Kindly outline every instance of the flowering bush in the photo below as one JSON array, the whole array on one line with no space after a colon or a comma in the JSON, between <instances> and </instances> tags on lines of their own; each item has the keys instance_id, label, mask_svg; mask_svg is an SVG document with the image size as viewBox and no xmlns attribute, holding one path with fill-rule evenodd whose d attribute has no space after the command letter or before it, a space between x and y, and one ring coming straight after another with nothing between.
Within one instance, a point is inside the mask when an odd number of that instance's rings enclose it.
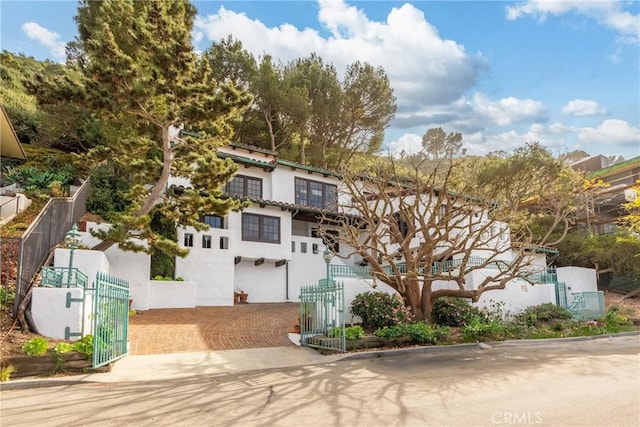
<instances>
[{"instance_id":1,"label":"flowering bush","mask_svg":"<svg viewBox=\"0 0 640 427\"><path fill-rule=\"evenodd\" d=\"M361 318L364 329L376 329L408 323L413 319L409 308L405 306L399 295L393 295L383 292L366 292L357 295L353 301L350 309L352 314Z\"/></svg>"},{"instance_id":2,"label":"flowering bush","mask_svg":"<svg viewBox=\"0 0 640 427\"><path fill-rule=\"evenodd\" d=\"M438 325L451 326L455 327L464 325L471 321L474 317L482 318L485 317L477 308L471 306L467 299L452 297L443 297L436 300L433 306L432 313L432 321Z\"/></svg>"}]
</instances>

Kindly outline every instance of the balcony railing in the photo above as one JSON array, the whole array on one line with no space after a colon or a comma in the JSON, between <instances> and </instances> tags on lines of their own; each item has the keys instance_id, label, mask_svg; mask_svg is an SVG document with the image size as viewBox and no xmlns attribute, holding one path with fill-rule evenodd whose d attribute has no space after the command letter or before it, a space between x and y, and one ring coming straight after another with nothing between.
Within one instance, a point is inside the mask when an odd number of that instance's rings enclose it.
<instances>
[{"instance_id":1,"label":"balcony railing","mask_svg":"<svg viewBox=\"0 0 640 427\"><path fill-rule=\"evenodd\" d=\"M61 267L42 267L41 272L42 280L41 285L44 287L69 288L88 288L88 276L77 268Z\"/></svg>"},{"instance_id":2,"label":"balcony railing","mask_svg":"<svg viewBox=\"0 0 640 427\"><path fill-rule=\"evenodd\" d=\"M360 266L330 265L330 271L331 277L348 277L371 278L372 276L370 266ZM541 270L534 273L526 273L520 276L534 283L557 283L557 273L555 268ZM466 268L475 267L480 267L492 269L505 270L509 268L509 264L505 261L500 260L487 262L487 260L479 257L470 257L466 264ZM462 264L462 259L456 259L443 262L434 262L431 268L431 274L444 273L459 268ZM407 270L406 263L397 263L396 267L400 274L406 274ZM390 266L386 266L382 268L388 275L393 275L395 270ZM418 275L424 275L424 267L418 267Z\"/></svg>"}]
</instances>

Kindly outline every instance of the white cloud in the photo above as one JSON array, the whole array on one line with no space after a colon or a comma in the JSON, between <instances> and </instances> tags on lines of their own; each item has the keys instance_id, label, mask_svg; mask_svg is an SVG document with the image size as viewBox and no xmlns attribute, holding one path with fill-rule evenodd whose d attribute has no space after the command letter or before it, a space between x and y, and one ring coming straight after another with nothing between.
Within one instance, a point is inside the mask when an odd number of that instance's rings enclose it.
<instances>
[{"instance_id":1,"label":"white cloud","mask_svg":"<svg viewBox=\"0 0 640 427\"><path fill-rule=\"evenodd\" d=\"M607 110L599 105L596 101L590 100L585 100L577 99L569 102L564 106L562 110L564 113L571 114L577 116L592 116L605 115L607 114Z\"/></svg>"},{"instance_id":2,"label":"white cloud","mask_svg":"<svg viewBox=\"0 0 640 427\"><path fill-rule=\"evenodd\" d=\"M635 128L625 121L616 119L604 120L599 126L594 128L588 127L582 128L578 130L578 139L582 142L602 145L625 146L636 147L638 153L640 150L640 129Z\"/></svg>"},{"instance_id":3,"label":"white cloud","mask_svg":"<svg viewBox=\"0 0 640 427\"><path fill-rule=\"evenodd\" d=\"M632 36L637 43L640 39L640 15L634 15L624 9L626 3L618 1L552 0L528 0L515 6L510 6L506 7L507 19L514 20L527 15L537 17L540 22L544 22L549 15L557 16L570 13L575 13L593 18L602 25L613 29L618 32L621 36Z\"/></svg>"},{"instance_id":4,"label":"white cloud","mask_svg":"<svg viewBox=\"0 0 640 427\"><path fill-rule=\"evenodd\" d=\"M547 109L542 102L531 99L519 99L512 97L504 98L497 101L491 101L483 94L477 93L473 98L471 102L474 111L479 114L482 118L488 120L493 124L500 126L505 126L520 122L535 122L546 121L548 117Z\"/></svg>"},{"instance_id":5,"label":"white cloud","mask_svg":"<svg viewBox=\"0 0 640 427\"><path fill-rule=\"evenodd\" d=\"M64 60L66 56L65 49L66 44L60 40L60 35L45 28L34 22L29 22L22 25L22 29L27 36L31 39L33 39L50 48L51 55L56 59L60 60Z\"/></svg>"},{"instance_id":6,"label":"white cloud","mask_svg":"<svg viewBox=\"0 0 640 427\"><path fill-rule=\"evenodd\" d=\"M515 149L525 146L526 143L534 142L538 142L549 150L554 153L566 152L569 146L573 149L581 148L567 139L571 135L572 129L567 126L560 123L554 123L548 126L536 123L531 125L527 131L520 133L514 130L495 134L487 131L474 133L470 135L464 135L463 142L463 147L466 148L468 153L474 155L485 155L490 152L495 151L504 151L509 152Z\"/></svg>"},{"instance_id":7,"label":"white cloud","mask_svg":"<svg viewBox=\"0 0 640 427\"><path fill-rule=\"evenodd\" d=\"M538 100L509 97L496 100L492 100L482 93L476 93L469 99L462 97L446 105L427 106L416 110L398 112L391 126L406 128L413 128L419 126L431 127L440 126L471 133L494 126L505 126L517 124L545 122L549 119L547 107Z\"/></svg>"},{"instance_id":8,"label":"white cloud","mask_svg":"<svg viewBox=\"0 0 640 427\"><path fill-rule=\"evenodd\" d=\"M384 22L371 21L358 7L347 5L343 0L319 0L318 21L331 33L331 37L322 37L318 31L309 28L299 29L289 24L269 28L259 21L251 19L243 13L236 13L221 7L214 15L196 17L195 30L202 33L210 40L216 42L230 34L243 43L244 48L257 56L268 53L278 60L286 62L315 52L327 62L333 63L341 75L347 65L359 60L384 68L389 78L398 102L398 111L419 109L438 104L446 104L460 98L476 81L479 74L486 68L486 62L480 54L469 55L462 46L453 41L442 39L439 35L437 29L428 22L422 11L409 4L392 9Z\"/></svg>"},{"instance_id":9,"label":"white cloud","mask_svg":"<svg viewBox=\"0 0 640 427\"><path fill-rule=\"evenodd\" d=\"M389 143L387 148L389 153L390 154L395 157L399 157L400 155L404 154L408 155L418 153L422 148L422 137L416 134L408 133L403 135L398 139Z\"/></svg>"}]
</instances>

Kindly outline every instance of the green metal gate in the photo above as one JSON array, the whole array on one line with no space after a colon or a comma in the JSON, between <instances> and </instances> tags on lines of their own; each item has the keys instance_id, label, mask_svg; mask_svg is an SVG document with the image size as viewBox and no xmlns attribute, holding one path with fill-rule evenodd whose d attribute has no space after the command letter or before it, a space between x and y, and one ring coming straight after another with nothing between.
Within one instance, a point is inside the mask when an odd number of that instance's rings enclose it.
<instances>
[{"instance_id":1,"label":"green metal gate","mask_svg":"<svg viewBox=\"0 0 640 427\"><path fill-rule=\"evenodd\" d=\"M300 293L300 313L301 345L335 351L346 351L344 307L345 309L344 285L331 280L323 279L318 285L302 286Z\"/></svg>"},{"instance_id":2,"label":"green metal gate","mask_svg":"<svg viewBox=\"0 0 640 427\"><path fill-rule=\"evenodd\" d=\"M604 299L604 294L601 290L596 292L585 292L572 294L574 299L571 305L569 305L568 310L573 314L574 318L581 321L597 319L605 314Z\"/></svg>"},{"instance_id":3,"label":"green metal gate","mask_svg":"<svg viewBox=\"0 0 640 427\"><path fill-rule=\"evenodd\" d=\"M556 280L555 285L555 289L556 305L562 307L566 308L568 307L566 290L566 284L563 282L557 282Z\"/></svg>"},{"instance_id":4,"label":"green metal gate","mask_svg":"<svg viewBox=\"0 0 640 427\"><path fill-rule=\"evenodd\" d=\"M129 315L129 285L127 281L99 272L96 277L94 289L93 332L93 367L96 368L105 365L127 354L128 321Z\"/></svg>"}]
</instances>

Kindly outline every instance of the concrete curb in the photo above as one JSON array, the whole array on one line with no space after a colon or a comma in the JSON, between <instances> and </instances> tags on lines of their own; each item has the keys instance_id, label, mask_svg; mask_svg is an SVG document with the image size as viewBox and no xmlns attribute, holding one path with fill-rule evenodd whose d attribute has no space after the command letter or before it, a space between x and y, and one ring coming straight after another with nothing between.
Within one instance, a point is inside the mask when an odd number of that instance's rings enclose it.
<instances>
[{"instance_id":1,"label":"concrete curb","mask_svg":"<svg viewBox=\"0 0 640 427\"><path fill-rule=\"evenodd\" d=\"M631 336L640 336L640 331L633 331L614 334L591 336L547 339L494 341L489 342L433 346L420 346L414 347L341 354L337 353L328 354L315 359L311 357L304 361L296 360L280 366L246 369L239 369L213 374L204 373L201 375L230 375L234 374L276 370L286 368L292 368L320 364L334 363L340 361L351 361L417 354L431 353L435 354L476 349L486 349L494 347L508 347L542 345L552 343L564 343L599 340ZM123 382L123 379L114 378L111 382L105 379L99 380L94 379L96 374L81 375L51 378L34 377L30 378L21 378L0 384L0 391L11 390L89 384L117 382ZM163 381L159 378L151 378L144 381ZM166 378L164 381L176 380L180 378ZM132 380L129 382L135 382L143 380Z\"/></svg>"},{"instance_id":2,"label":"concrete curb","mask_svg":"<svg viewBox=\"0 0 640 427\"><path fill-rule=\"evenodd\" d=\"M377 358L420 353L439 353L477 348L482 348L483 346L496 347L541 345L547 343L554 343L589 341L603 339L608 339L612 337L639 336L640 331L633 331L621 333L578 337L515 340L480 342L464 344L425 346L373 351L364 351L353 354L348 354L338 360L356 360Z\"/></svg>"}]
</instances>

